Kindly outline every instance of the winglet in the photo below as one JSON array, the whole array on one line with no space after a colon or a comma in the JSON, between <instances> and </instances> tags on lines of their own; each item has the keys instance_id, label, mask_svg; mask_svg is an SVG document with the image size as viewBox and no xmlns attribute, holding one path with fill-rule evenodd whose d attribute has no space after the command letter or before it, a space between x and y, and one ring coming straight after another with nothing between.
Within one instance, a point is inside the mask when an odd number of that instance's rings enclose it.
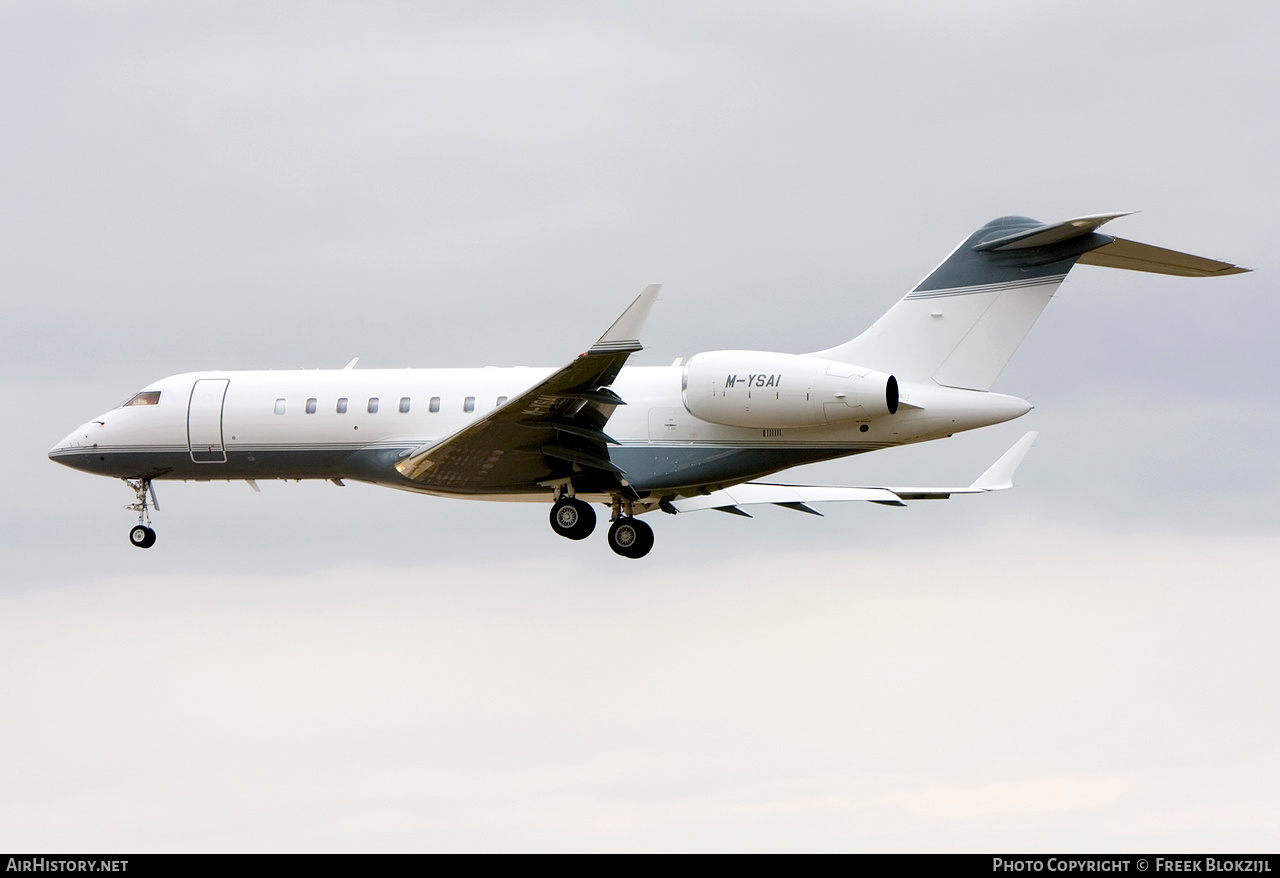
<instances>
[{"instance_id":1,"label":"winglet","mask_svg":"<svg viewBox=\"0 0 1280 878\"><path fill-rule=\"evenodd\" d=\"M641 330L648 317L661 286L660 284L649 284L644 290L588 351L592 354L639 351L643 349L638 339Z\"/></svg>"},{"instance_id":2,"label":"winglet","mask_svg":"<svg viewBox=\"0 0 1280 878\"><path fill-rule=\"evenodd\" d=\"M1015 472L1038 437L1038 432L1032 431L1027 433L978 478L969 487L974 490L984 491L1003 490L1013 487L1012 479Z\"/></svg>"}]
</instances>

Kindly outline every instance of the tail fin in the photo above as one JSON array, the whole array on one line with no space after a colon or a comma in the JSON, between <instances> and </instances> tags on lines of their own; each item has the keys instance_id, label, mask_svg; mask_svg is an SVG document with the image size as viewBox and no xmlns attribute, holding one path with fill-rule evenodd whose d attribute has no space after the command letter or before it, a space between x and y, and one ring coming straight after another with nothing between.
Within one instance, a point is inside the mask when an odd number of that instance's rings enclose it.
<instances>
[{"instance_id":1,"label":"tail fin","mask_svg":"<svg viewBox=\"0 0 1280 878\"><path fill-rule=\"evenodd\" d=\"M1128 214L1102 214L1047 225L1025 217L1009 216L990 221L964 241L931 273L863 334L841 346L812 354L891 373L901 380L988 391L1074 264L1080 263L1185 276L1213 276L1248 271L1230 264L1100 234L1096 230L1106 222Z\"/></svg>"}]
</instances>

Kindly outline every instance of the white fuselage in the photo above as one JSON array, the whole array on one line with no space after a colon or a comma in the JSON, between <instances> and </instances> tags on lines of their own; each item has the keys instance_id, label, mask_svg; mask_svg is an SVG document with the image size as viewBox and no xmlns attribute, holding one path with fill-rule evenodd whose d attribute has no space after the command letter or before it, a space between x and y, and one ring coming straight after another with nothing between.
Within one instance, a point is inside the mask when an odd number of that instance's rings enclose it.
<instances>
[{"instance_id":1,"label":"white fuselage","mask_svg":"<svg viewBox=\"0 0 1280 878\"><path fill-rule=\"evenodd\" d=\"M76 429L49 453L54 460L83 470L113 477L156 479L356 479L409 490L422 490L395 470L396 461L454 433L556 371L551 368L507 368L197 372L175 375L145 387L160 394L154 404L118 406ZM624 367L611 387L628 404L616 407L606 427L617 443L609 452L641 491L691 491L732 484L804 463L937 438L1015 418L1031 408L1025 401L1004 395L923 385L904 385L899 412L831 426L763 428L723 426L690 415L682 395L682 367ZM454 494L474 499L541 500L550 490L532 486L518 494Z\"/></svg>"}]
</instances>

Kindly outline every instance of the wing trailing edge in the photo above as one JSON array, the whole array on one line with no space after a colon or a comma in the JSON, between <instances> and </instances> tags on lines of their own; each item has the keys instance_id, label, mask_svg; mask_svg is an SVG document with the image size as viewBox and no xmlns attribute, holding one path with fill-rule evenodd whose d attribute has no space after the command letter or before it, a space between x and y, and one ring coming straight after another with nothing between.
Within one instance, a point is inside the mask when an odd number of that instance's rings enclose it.
<instances>
[{"instance_id":1,"label":"wing trailing edge","mask_svg":"<svg viewBox=\"0 0 1280 878\"><path fill-rule=\"evenodd\" d=\"M674 500L669 503L678 513L711 509L742 514L741 506L761 504L778 505L798 511L815 512L807 504L828 502L864 501L893 506L903 506L907 500L947 499L954 494L977 494L1013 488L1013 476L1038 437L1037 431L1027 433L970 485L963 487L878 487L787 485L764 483L746 483L703 495Z\"/></svg>"}]
</instances>

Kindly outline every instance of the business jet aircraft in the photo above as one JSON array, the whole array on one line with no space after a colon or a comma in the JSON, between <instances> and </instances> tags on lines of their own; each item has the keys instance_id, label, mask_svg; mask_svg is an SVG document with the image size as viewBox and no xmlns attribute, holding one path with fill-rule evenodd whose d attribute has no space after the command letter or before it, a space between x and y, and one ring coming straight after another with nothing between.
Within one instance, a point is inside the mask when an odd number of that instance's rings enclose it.
<instances>
[{"instance_id":1,"label":"business jet aircraft","mask_svg":"<svg viewBox=\"0 0 1280 878\"><path fill-rule=\"evenodd\" d=\"M653 530L637 516L658 509L671 513L712 509L744 515L743 506L767 503L815 515L814 502L860 500L890 505L1005 489L1037 435L1029 432L972 484L962 487L848 487L770 484L752 481L794 466L947 436L1017 418L1032 408L1021 398L990 392L990 387L1071 268L1077 263L1195 277L1235 274L1248 269L1101 234L1096 229L1123 214L1105 214L1047 224L1015 215L992 220L968 237L932 272L865 332L838 347L806 354L735 350L703 352L667 367L623 366L642 347L637 339L660 288L650 284L590 349L562 368L356 370L354 360L343 370L198 372L164 378L74 431L48 453L54 461L84 471L123 479L135 493L132 544L146 549L156 542L148 507L158 508L153 483L157 479L214 480L302 479L355 480L444 497L548 503L553 531L572 540L584 539L595 527L595 503L610 508L609 546L620 556L639 559L653 547Z\"/></svg>"}]
</instances>

